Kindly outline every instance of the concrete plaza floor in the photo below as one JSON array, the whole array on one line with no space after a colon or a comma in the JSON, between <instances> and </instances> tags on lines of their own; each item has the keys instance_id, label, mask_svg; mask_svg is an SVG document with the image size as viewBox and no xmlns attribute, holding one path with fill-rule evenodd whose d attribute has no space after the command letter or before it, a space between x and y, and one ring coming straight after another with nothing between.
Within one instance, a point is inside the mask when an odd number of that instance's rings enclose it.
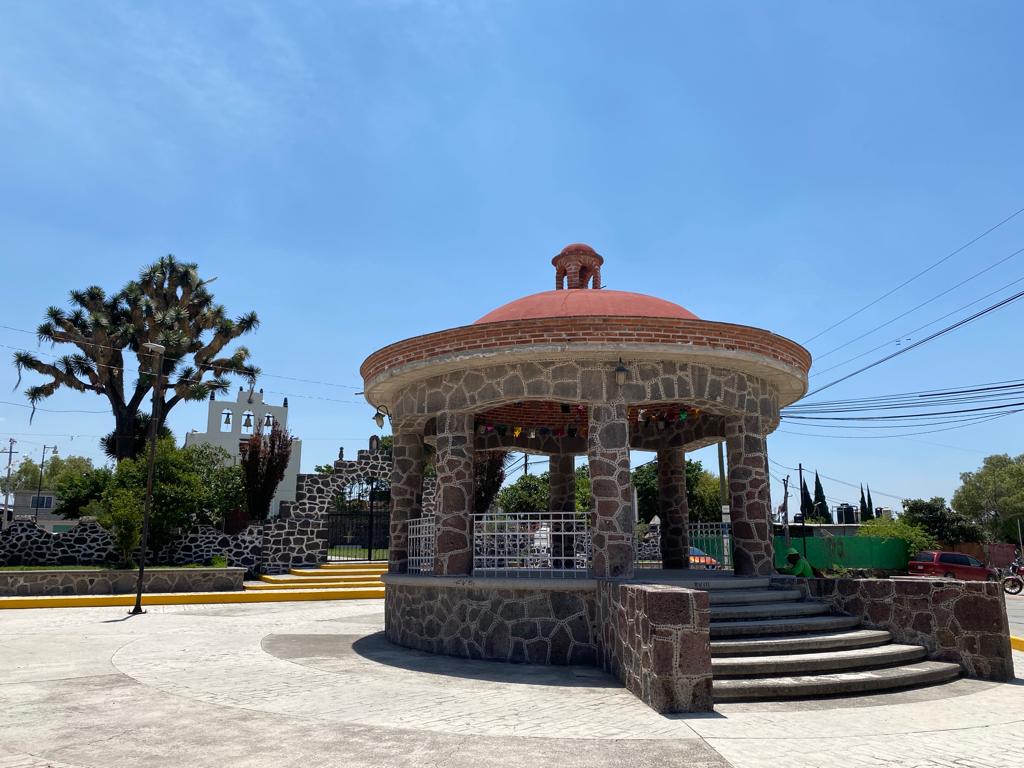
<instances>
[{"instance_id":1,"label":"concrete plaza floor","mask_svg":"<svg viewBox=\"0 0 1024 768\"><path fill-rule=\"evenodd\" d=\"M654 713L599 670L583 668L543 668L442 658L395 648L382 639L382 601L154 607L144 616L128 618L120 607L0 611L0 768L163 766L375 766L529 766L660 766L802 766L1017 766L1024 762L1024 685L961 680L946 686L849 700L722 705L714 715L665 717ZM1024 675L1024 655L1016 654L1019 674Z\"/></svg>"}]
</instances>

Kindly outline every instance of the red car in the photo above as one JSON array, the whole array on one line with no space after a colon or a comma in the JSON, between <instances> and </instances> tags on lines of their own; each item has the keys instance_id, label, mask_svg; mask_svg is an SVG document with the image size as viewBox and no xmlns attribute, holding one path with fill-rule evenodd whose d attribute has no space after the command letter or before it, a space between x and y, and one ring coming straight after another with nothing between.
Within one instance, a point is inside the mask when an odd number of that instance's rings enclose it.
<instances>
[{"instance_id":1,"label":"red car","mask_svg":"<svg viewBox=\"0 0 1024 768\"><path fill-rule=\"evenodd\" d=\"M997 572L975 558L962 553L942 551L921 551L908 564L908 575L935 576L969 581L998 581L999 577Z\"/></svg>"}]
</instances>

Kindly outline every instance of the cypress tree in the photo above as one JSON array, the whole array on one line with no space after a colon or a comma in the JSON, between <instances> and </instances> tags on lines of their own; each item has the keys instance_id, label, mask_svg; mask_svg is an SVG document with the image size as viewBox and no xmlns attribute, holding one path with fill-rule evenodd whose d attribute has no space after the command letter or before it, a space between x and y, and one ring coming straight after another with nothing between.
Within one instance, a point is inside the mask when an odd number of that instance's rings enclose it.
<instances>
[{"instance_id":1,"label":"cypress tree","mask_svg":"<svg viewBox=\"0 0 1024 768\"><path fill-rule=\"evenodd\" d=\"M868 484L867 491L867 497L866 506L867 514L862 516L862 520L869 520L875 518L875 513L873 503L871 497L870 491L870 487Z\"/></svg>"},{"instance_id":2,"label":"cypress tree","mask_svg":"<svg viewBox=\"0 0 1024 768\"><path fill-rule=\"evenodd\" d=\"M801 485L801 492L800 511L803 516L804 521L813 516L814 506L809 492L805 480L802 480Z\"/></svg>"},{"instance_id":3,"label":"cypress tree","mask_svg":"<svg viewBox=\"0 0 1024 768\"><path fill-rule=\"evenodd\" d=\"M817 472L815 474L815 486L813 504L816 517L823 517L829 523L833 522L832 516Z\"/></svg>"},{"instance_id":4,"label":"cypress tree","mask_svg":"<svg viewBox=\"0 0 1024 768\"><path fill-rule=\"evenodd\" d=\"M860 488L860 500L859 504L860 520L862 522L869 519L868 512L868 506L865 497L863 483Z\"/></svg>"}]
</instances>

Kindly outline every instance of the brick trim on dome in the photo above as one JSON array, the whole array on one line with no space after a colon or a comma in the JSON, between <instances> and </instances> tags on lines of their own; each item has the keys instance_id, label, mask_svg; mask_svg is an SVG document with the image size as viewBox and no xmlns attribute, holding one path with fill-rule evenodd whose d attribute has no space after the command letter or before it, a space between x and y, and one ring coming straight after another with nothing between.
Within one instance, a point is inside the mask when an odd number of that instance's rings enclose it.
<instances>
[{"instance_id":1,"label":"brick trim on dome","mask_svg":"<svg viewBox=\"0 0 1024 768\"><path fill-rule=\"evenodd\" d=\"M384 347L367 357L359 371L367 384L390 369L427 360L441 355L506 348L518 345L572 344L675 344L701 347L713 350L748 352L771 359L807 372L812 364L809 352L797 343L762 329L747 326L698 320L683 320L668 318L581 317L577 318L540 318L464 326L410 338Z\"/></svg>"}]
</instances>

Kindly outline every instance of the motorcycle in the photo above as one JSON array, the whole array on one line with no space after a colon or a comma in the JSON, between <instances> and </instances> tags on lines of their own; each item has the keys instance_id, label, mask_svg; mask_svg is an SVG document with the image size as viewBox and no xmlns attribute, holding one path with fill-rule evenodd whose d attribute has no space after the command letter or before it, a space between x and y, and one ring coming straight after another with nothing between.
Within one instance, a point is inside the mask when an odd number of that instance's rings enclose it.
<instances>
[{"instance_id":1,"label":"motorcycle","mask_svg":"<svg viewBox=\"0 0 1024 768\"><path fill-rule=\"evenodd\" d=\"M1002 586L1005 593L1012 595L1017 595L1024 591L1024 567L1019 563L1013 563L1010 568L1011 573L1002 579Z\"/></svg>"}]
</instances>

